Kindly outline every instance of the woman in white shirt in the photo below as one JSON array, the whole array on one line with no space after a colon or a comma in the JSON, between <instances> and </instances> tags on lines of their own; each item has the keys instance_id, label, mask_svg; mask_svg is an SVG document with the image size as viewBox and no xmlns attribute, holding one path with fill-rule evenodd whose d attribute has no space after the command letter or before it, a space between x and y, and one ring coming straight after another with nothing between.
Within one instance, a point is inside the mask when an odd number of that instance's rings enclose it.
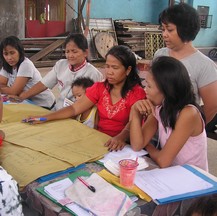
<instances>
[{"instance_id":1,"label":"woman in white shirt","mask_svg":"<svg viewBox=\"0 0 217 216\"><path fill-rule=\"evenodd\" d=\"M65 41L64 48L65 46L65 53L66 59L62 59L58 60L50 72L40 81L30 89L22 93L20 96L21 100L31 97L40 93L44 91L49 88L49 89L53 89L57 84L59 92L59 97L57 98L57 102L54 109L58 110L62 108L68 99L72 100L73 97L71 89L72 83L79 77L87 77L91 78L94 82L98 81L102 81L103 77L102 73L98 71L95 67L86 60L88 55L88 45L87 40L83 34L75 33L71 33L73 34L69 34Z\"/></svg>"},{"instance_id":2,"label":"woman in white shirt","mask_svg":"<svg viewBox=\"0 0 217 216\"><path fill-rule=\"evenodd\" d=\"M14 36L10 36L4 39L3 39L0 45L0 57L2 61L2 67L0 71L0 88L2 94L13 95L19 96L23 91L26 91L39 82L42 78L40 73L29 59L25 57L24 50L20 40ZM36 105L44 107L50 109L52 109L55 104L55 98L52 92L47 89L47 90L36 95L28 98L30 100Z\"/></svg>"}]
</instances>

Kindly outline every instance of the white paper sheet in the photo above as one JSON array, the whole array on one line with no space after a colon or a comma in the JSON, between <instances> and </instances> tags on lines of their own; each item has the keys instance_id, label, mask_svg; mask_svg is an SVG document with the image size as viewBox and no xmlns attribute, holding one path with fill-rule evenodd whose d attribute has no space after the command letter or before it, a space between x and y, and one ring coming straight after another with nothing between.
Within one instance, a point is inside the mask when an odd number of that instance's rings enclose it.
<instances>
[{"instance_id":1,"label":"white paper sheet","mask_svg":"<svg viewBox=\"0 0 217 216\"><path fill-rule=\"evenodd\" d=\"M175 195L178 195L190 192L198 191L199 190L211 188L213 185L201 178L185 168L181 166L172 166L174 167L170 167L162 169L156 169L148 171L141 171L136 173L135 184L141 189L154 199L158 199L165 198Z\"/></svg>"},{"instance_id":2,"label":"white paper sheet","mask_svg":"<svg viewBox=\"0 0 217 216\"><path fill-rule=\"evenodd\" d=\"M64 199L66 200L67 198L65 194L65 190L70 187L73 183L69 178L65 178L65 179L52 183L44 187L44 191L50 196L56 200L56 201L62 203ZM65 206L76 214L79 215L85 216L89 216L90 215L88 211L85 210L76 204L71 201L72 202L65 205Z\"/></svg>"},{"instance_id":3,"label":"white paper sheet","mask_svg":"<svg viewBox=\"0 0 217 216\"><path fill-rule=\"evenodd\" d=\"M103 163L106 168L115 175L118 176L119 176L119 161L123 159L129 159L138 160L139 165L136 170L140 170L144 169L149 166L147 162L146 162L144 158L142 158L140 157L148 154L148 152L144 150L142 150L137 152L133 151L130 145L126 145L121 151L113 152L115 151L107 153L101 160L98 160Z\"/></svg>"}]
</instances>

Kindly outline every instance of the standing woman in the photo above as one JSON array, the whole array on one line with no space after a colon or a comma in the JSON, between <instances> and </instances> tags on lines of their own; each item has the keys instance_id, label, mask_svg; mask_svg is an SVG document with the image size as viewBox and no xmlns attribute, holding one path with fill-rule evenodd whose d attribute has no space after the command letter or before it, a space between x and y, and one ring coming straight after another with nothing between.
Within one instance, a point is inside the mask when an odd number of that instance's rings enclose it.
<instances>
[{"instance_id":1,"label":"standing woman","mask_svg":"<svg viewBox=\"0 0 217 216\"><path fill-rule=\"evenodd\" d=\"M166 45L166 48L163 48L157 51L154 58L158 56L170 56L175 58L181 61L186 67L191 79L198 104L200 104L200 98L203 102L203 109L205 114L206 120L206 130L211 132L215 130L215 126L217 123L217 115L216 117L217 109L217 67L213 61L203 54L193 46L192 41L194 40L200 29L200 21L199 16L197 12L194 8L189 5L184 3L180 3L180 4L169 7L162 12L159 16L159 22L162 27L162 32L164 41Z\"/></svg>"},{"instance_id":2,"label":"standing woman","mask_svg":"<svg viewBox=\"0 0 217 216\"><path fill-rule=\"evenodd\" d=\"M71 33L73 34L69 34L65 41L64 48L65 46L65 53L66 59L62 59L58 61L49 73L40 81L30 89L24 92L20 96L21 100L31 97L40 93L44 91L49 88L49 89L53 89L58 84L58 89L60 94L57 100L55 107L56 110L63 108L66 100L68 99L71 100L73 99L71 88L73 81L79 77L87 77L91 78L94 82L98 81L102 81L103 77L102 73L101 73L91 64L87 62L88 50L88 45L87 40L84 35L76 33Z\"/></svg>"},{"instance_id":3,"label":"standing woman","mask_svg":"<svg viewBox=\"0 0 217 216\"><path fill-rule=\"evenodd\" d=\"M41 75L34 65L29 59L25 57L24 50L20 40L14 36L10 36L4 39L3 39L0 45L0 56L2 63L2 68L0 71L0 90L2 94L13 95L18 95L25 91L29 89L42 79ZM55 103L55 98L50 90L46 90L46 91L38 95L33 97L28 98L36 105L44 107L51 110Z\"/></svg>"},{"instance_id":4,"label":"standing woman","mask_svg":"<svg viewBox=\"0 0 217 216\"><path fill-rule=\"evenodd\" d=\"M130 48L123 46L115 46L110 49L106 55L105 72L106 78L104 82L97 82L92 86L86 89L86 94L73 104L60 110L44 116L47 121L70 118L70 117L74 117L82 113L96 105L97 107L99 119L97 129L102 132L111 136L112 138L108 140L105 146L107 146L109 150L118 150L122 149L129 138L129 125L128 127L130 109L133 104L140 99L144 99L146 95L144 90L141 86L141 80L138 74L136 63L136 59ZM24 120L24 122L43 123L34 119L34 122L31 117Z\"/></svg>"}]
</instances>

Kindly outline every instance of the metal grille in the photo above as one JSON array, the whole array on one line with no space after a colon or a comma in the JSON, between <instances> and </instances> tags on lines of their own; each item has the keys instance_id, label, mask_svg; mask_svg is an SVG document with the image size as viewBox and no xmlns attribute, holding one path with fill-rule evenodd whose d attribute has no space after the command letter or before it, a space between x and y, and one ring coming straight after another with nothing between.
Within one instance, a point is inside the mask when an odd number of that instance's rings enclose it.
<instances>
[{"instance_id":1,"label":"metal grille","mask_svg":"<svg viewBox=\"0 0 217 216\"><path fill-rule=\"evenodd\" d=\"M155 31L157 32L150 31L152 32L145 32L144 34L145 50L145 59L152 59L154 55L155 52L159 49L165 46L162 35L162 32L160 31Z\"/></svg>"}]
</instances>

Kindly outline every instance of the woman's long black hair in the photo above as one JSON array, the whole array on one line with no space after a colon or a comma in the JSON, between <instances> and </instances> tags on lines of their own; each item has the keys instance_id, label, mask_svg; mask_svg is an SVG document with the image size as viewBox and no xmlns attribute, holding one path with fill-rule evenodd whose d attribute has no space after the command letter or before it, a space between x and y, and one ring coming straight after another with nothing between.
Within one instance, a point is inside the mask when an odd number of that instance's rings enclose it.
<instances>
[{"instance_id":1,"label":"woman's long black hair","mask_svg":"<svg viewBox=\"0 0 217 216\"><path fill-rule=\"evenodd\" d=\"M120 61L125 68L127 70L130 65L132 69L126 79L125 83L122 88L121 93L122 98L124 98L130 89L131 90L135 85L140 84L138 85L142 86L140 76L139 78L138 71L136 63L136 59L135 56L129 47L122 45L118 45L111 48L106 55L106 59L108 55L112 55L113 56ZM110 85L106 79L105 84L107 86L109 86L109 90L110 90L114 87L111 84Z\"/></svg>"},{"instance_id":2,"label":"woman's long black hair","mask_svg":"<svg viewBox=\"0 0 217 216\"><path fill-rule=\"evenodd\" d=\"M160 112L160 116L163 124L165 128L170 126L173 130L176 124L177 116L182 109L187 105L191 104L195 106L199 109L202 114L203 118L205 119L201 108L196 102L195 96L189 74L188 74L187 70L183 64L178 60L172 57L162 56L155 59L152 64L151 68L151 72L156 82L158 87L165 97Z\"/></svg>"},{"instance_id":3,"label":"woman's long black hair","mask_svg":"<svg viewBox=\"0 0 217 216\"><path fill-rule=\"evenodd\" d=\"M25 54L23 46L20 40L15 36L9 36L2 40L0 46L0 57L2 62L2 66L4 70L11 74L12 74L13 69L12 66L9 65L4 58L3 54L3 50L7 47L5 46L11 46L15 48L18 51L19 55L19 60L17 64L17 71L19 68L20 64L24 61L25 57Z\"/></svg>"}]
</instances>

